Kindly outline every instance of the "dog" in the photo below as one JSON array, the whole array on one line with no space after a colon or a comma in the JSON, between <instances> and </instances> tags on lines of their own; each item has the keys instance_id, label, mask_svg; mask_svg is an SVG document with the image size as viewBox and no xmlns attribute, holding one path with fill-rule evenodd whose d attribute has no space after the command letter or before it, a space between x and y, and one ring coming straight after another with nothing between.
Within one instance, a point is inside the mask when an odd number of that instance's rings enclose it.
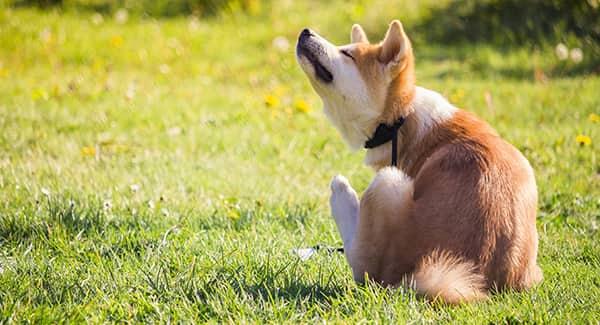
<instances>
[{"instance_id":1,"label":"dog","mask_svg":"<svg viewBox=\"0 0 600 325\"><path fill-rule=\"evenodd\" d=\"M365 162L376 171L376 175L360 199L345 177L338 175L331 182L331 211L343 241L345 255L356 281L361 283L368 279L386 286L407 286L431 300L451 304L485 300L492 292L506 288L525 290L540 282L544 275L537 264L538 236L536 226L537 190L533 169L526 158L513 146L502 139L494 129L471 113L458 109L436 92L416 86L412 45L399 20L393 20L383 40L377 44L370 44L364 30L356 23L351 30L351 44L337 47L310 29L301 30L296 47L296 59L323 103L325 114L352 150L367 147Z\"/></svg>"}]
</instances>

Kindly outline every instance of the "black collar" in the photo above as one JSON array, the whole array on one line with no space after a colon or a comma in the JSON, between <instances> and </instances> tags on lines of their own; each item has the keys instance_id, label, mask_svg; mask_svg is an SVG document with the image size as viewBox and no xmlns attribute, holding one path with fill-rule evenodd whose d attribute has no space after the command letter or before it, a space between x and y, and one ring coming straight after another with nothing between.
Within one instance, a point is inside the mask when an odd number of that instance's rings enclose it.
<instances>
[{"instance_id":1,"label":"black collar","mask_svg":"<svg viewBox=\"0 0 600 325\"><path fill-rule=\"evenodd\" d=\"M398 132L399 128L403 125L405 121L405 117L401 117L391 125L383 123L379 124L376 129L372 137L367 141L365 143L364 148L371 149L377 147L390 141L392 141L392 149L391 166L397 166L397 146Z\"/></svg>"}]
</instances>

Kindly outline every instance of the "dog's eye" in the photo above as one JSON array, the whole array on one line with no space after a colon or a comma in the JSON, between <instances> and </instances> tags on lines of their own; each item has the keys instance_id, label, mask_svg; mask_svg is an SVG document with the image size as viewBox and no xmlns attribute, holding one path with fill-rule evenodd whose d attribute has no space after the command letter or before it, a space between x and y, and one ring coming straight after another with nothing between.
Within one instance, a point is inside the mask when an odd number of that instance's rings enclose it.
<instances>
[{"instance_id":1,"label":"dog's eye","mask_svg":"<svg viewBox=\"0 0 600 325\"><path fill-rule=\"evenodd\" d=\"M340 50L340 52L344 55L348 57L354 61L355 60L353 56L346 50Z\"/></svg>"}]
</instances>

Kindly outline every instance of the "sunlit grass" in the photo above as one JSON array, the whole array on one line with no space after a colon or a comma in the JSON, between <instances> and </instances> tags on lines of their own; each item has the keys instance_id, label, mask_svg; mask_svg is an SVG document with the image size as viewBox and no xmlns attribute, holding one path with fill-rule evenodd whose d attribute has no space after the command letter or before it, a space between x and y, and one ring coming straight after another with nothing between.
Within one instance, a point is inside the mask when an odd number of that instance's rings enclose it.
<instances>
[{"instance_id":1,"label":"sunlit grass","mask_svg":"<svg viewBox=\"0 0 600 325\"><path fill-rule=\"evenodd\" d=\"M302 263L289 252L294 248L321 244L336 245L341 242L328 211L329 179L338 172L346 175L357 189L364 190L374 174L362 164L363 152L351 153L324 117L319 102L296 63L293 52L296 34L307 25L339 43L347 42L351 22L363 22L372 41L377 41L391 16L404 20L407 33L425 10L425 6L384 2L386 7L369 7L337 1L330 3L282 1L268 6L258 16L230 15L208 19L187 17L159 20L129 16L126 21L91 13L0 9L0 263L0 320L56 321L64 318L77 321L160 320L314 322L323 319L351 323L363 320L397 322L546 322L569 319L575 322L598 322L600 268L600 176L599 147L600 79L596 74L561 75L577 63L556 57L555 47L500 49L482 43L458 48L416 42L418 84L440 91L460 107L476 112L523 152L535 167L539 190L540 263L546 277L541 286L527 293L504 292L483 303L453 308L429 305L409 291L354 285L343 256L322 254Z\"/></svg>"}]
</instances>

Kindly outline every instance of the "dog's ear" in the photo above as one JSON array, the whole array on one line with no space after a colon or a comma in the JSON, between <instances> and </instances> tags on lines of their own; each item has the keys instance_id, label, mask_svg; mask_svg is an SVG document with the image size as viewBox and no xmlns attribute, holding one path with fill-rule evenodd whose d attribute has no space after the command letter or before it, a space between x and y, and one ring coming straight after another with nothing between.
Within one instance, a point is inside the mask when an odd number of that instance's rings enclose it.
<instances>
[{"instance_id":1,"label":"dog's ear","mask_svg":"<svg viewBox=\"0 0 600 325\"><path fill-rule=\"evenodd\" d=\"M379 61L388 65L397 65L402 62L403 57L405 56L410 45L409 41L404 32L402 25L399 20L393 20L390 24L384 39L381 43L381 47L379 57Z\"/></svg>"},{"instance_id":2,"label":"dog's ear","mask_svg":"<svg viewBox=\"0 0 600 325\"><path fill-rule=\"evenodd\" d=\"M351 34L351 43L369 43L368 39L364 31L360 25L356 24L355 23L352 27Z\"/></svg>"}]
</instances>

